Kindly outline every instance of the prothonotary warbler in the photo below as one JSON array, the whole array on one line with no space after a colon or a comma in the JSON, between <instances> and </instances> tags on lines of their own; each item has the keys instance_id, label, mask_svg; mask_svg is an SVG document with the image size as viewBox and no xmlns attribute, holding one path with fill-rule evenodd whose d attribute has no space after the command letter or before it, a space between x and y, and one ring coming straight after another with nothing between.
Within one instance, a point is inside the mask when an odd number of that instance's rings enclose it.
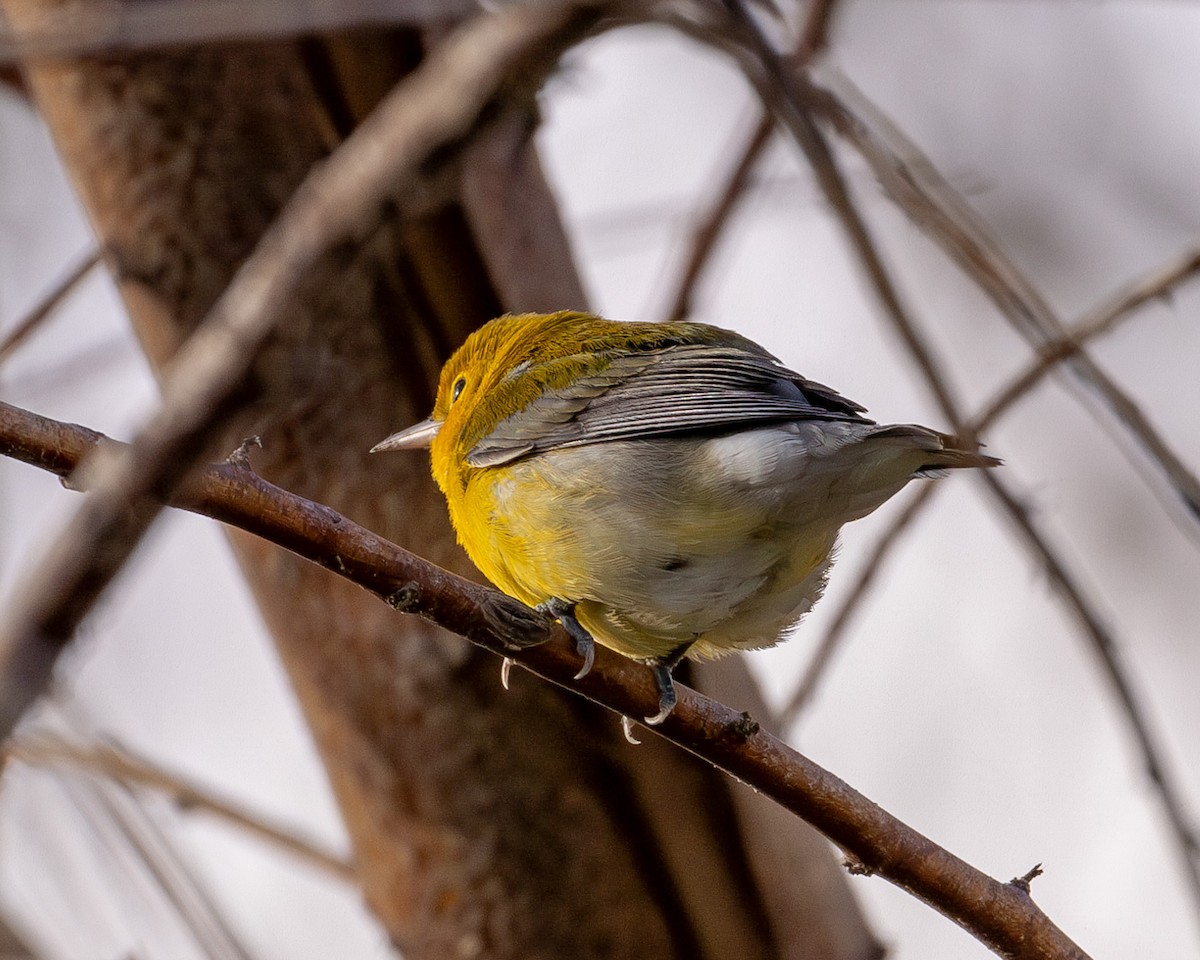
<instances>
[{"instance_id":1,"label":"prothonotary warbler","mask_svg":"<svg viewBox=\"0 0 1200 960\"><path fill-rule=\"evenodd\" d=\"M502 316L475 331L443 367L432 417L381 441L373 451L430 447L433 475L444 494L458 539L478 568L505 593L558 617L575 641L588 672L596 641L652 667L660 694L660 712L646 722L665 720L676 700L671 671L685 656L703 658L775 645L822 594L841 525L871 513L914 478L936 476L948 469L999 464L947 435L916 424L880 425L862 416L865 408L785 367L764 348L736 333L707 324L618 322L579 312Z\"/></svg>"}]
</instances>

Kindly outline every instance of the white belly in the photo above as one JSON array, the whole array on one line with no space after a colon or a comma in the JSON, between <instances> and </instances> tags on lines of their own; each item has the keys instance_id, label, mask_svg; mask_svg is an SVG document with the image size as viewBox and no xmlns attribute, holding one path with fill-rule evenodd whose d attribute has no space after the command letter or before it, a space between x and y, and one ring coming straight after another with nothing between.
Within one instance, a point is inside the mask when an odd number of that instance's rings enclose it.
<instances>
[{"instance_id":1,"label":"white belly","mask_svg":"<svg viewBox=\"0 0 1200 960\"><path fill-rule=\"evenodd\" d=\"M576 615L599 642L635 657L661 657L694 639L693 654L700 656L773 645L820 597L841 524L874 509L906 483L912 468L897 469L868 449L882 445L857 443L872 430L865 425L800 423L769 427L718 438L642 440L557 449L507 466L509 479L496 482L496 535L504 537L506 550L522 549L520 593L533 603L554 597L577 603Z\"/></svg>"}]
</instances>

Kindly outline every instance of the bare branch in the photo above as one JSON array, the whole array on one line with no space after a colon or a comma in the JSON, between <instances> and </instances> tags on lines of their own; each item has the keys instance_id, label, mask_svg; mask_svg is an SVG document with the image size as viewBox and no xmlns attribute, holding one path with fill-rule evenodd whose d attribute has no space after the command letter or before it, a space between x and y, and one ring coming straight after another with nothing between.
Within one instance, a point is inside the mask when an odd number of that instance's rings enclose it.
<instances>
[{"instance_id":1,"label":"bare branch","mask_svg":"<svg viewBox=\"0 0 1200 960\"><path fill-rule=\"evenodd\" d=\"M1190 817L1183 804L1181 792L1168 772L1163 753L1150 729L1150 722L1124 663L1115 634L1089 601L1064 562L1037 529L1025 505L993 478L984 477L1022 535L1026 545L1070 608L1091 644L1127 718L1148 776L1159 795L1191 892L1193 910L1200 913L1200 845Z\"/></svg>"},{"instance_id":2,"label":"bare branch","mask_svg":"<svg viewBox=\"0 0 1200 960\"><path fill-rule=\"evenodd\" d=\"M337 3L297 3L287 0L155 0L96 2L92 1L44 11L35 25L27 25L18 32L0 30L0 65L54 58L87 56L117 51L145 50L167 46L239 39L266 39L371 25L405 25L427 27L462 18L482 8L478 0L341 0Z\"/></svg>"},{"instance_id":3,"label":"bare branch","mask_svg":"<svg viewBox=\"0 0 1200 960\"><path fill-rule=\"evenodd\" d=\"M728 0L723 6L730 14L725 20L701 25L678 19L672 21L678 28L734 56L763 101L803 151L854 252L891 321L940 406L957 432L966 428L940 364L915 327L866 224L852 200L846 183L826 140L810 116L795 73L787 68L784 58L777 53L738 0Z\"/></svg>"},{"instance_id":4,"label":"bare branch","mask_svg":"<svg viewBox=\"0 0 1200 960\"><path fill-rule=\"evenodd\" d=\"M697 29L691 23L679 26L722 50L732 48L747 76L809 158L820 182L888 316L949 423L964 440L974 436L949 389L948 378L922 333L912 321L852 200L831 154L805 109L805 79L783 69L781 60L739 2L728 0L723 8L729 15L723 29ZM1158 792L1192 889L1194 909L1200 913L1200 848L1176 784L1171 780L1147 718L1121 657L1116 638L1053 545L1036 527L1027 509L992 469L980 475L1034 559L1043 569L1090 641L1128 719L1151 781ZM977 256L1000 269L1008 264L998 252L978 244L971 220L970 227L942 237L952 252L971 263ZM1062 327L1047 309L1028 314L1038 332L1038 344L1061 338ZM1119 390L1106 395L1128 425L1130 414ZM1093 384L1107 378L1088 362L1087 373ZM1077 343L1066 362L1087 358ZM929 215L944 216L943 211L926 198ZM1148 444L1148 434L1139 431L1138 436ZM1012 296L1017 287L1005 287Z\"/></svg>"},{"instance_id":5,"label":"bare branch","mask_svg":"<svg viewBox=\"0 0 1200 960\"><path fill-rule=\"evenodd\" d=\"M189 341L181 348L163 382L163 404L132 445L118 454L101 452L87 467L92 494L22 586L0 629L0 740L8 735L25 709L48 684L55 659L101 591L124 562L160 508L160 498L174 488L224 420L261 347L313 265L338 243L368 229L385 199L408 201L431 173L455 156L504 97L531 93L565 47L581 38L598 19L600 8L593 5L530 4L506 6L467 25L435 50L419 70L398 86L326 162L313 170Z\"/></svg>"},{"instance_id":6,"label":"bare branch","mask_svg":"<svg viewBox=\"0 0 1200 960\"><path fill-rule=\"evenodd\" d=\"M202 956L218 960L254 960L181 851L154 821L137 799L112 783L75 776L65 776L61 768L56 771L60 786L91 825L91 833L107 845L115 862L125 863L131 853L154 881L154 891L191 934ZM128 892L131 884L117 884L120 892Z\"/></svg>"},{"instance_id":7,"label":"bare branch","mask_svg":"<svg viewBox=\"0 0 1200 960\"><path fill-rule=\"evenodd\" d=\"M1045 345L1034 360L993 397L969 423L973 435L981 434L1045 378L1053 366L1080 349L1094 338L1108 331L1149 302L1169 296L1176 287L1200 273L1200 250L1192 250L1124 288L1071 327L1062 338ZM781 713L781 729L789 729L812 699L853 616L864 602L882 565L901 538L940 488L935 484L927 484L919 490L879 538L850 590L844 597L819 642L804 675Z\"/></svg>"},{"instance_id":8,"label":"bare branch","mask_svg":"<svg viewBox=\"0 0 1200 960\"><path fill-rule=\"evenodd\" d=\"M770 139L774 129L774 118L763 110L754 128L741 146L734 154L737 158L726 177L720 189L716 191L706 211L698 219L688 243L688 251L664 316L668 320L682 320L691 314L696 286L707 268L718 242L724 233L733 212L748 186L755 167Z\"/></svg>"},{"instance_id":9,"label":"bare branch","mask_svg":"<svg viewBox=\"0 0 1200 960\"><path fill-rule=\"evenodd\" d=\"M1170 299L1177 287L1200 273L1200 246L1194 248L1126 286L1094 309L1071 330L1065 339L1085 340L1104 332L1133 312L1152 301Z\"/></svg>"},{"instance_id":10,"label":"bare branch","mask_svg":"<svg viewBox=\"0 0 1200 960\"><path fill-rule=\"evenodd\" d=\"M101 261L100 251L94 251L84 257L42 297L40 301L0 340L0 365L2 365L33 332L54 313L66 298L74 291L79 284Z\"/></svg>"},{"instance_id":11,"label":"bare branch","mask_svg":"<svg viewBox=\"0 0 1200 960\"><path fill-rule=\"evenodd\" d=\"M0 915L0 957L4 960L40 960L15 927L6 913Z\"/></svg>"},{"instance_id":12,"label":"bare branch","mask_svg":"<svg viewBox=\"0 0 1200 960\"><path fill-rule=\"evenodd\" d=\"M430 619L544 678L630 717L652 713L659 697L651 672L644 666L601 647L593 671L580 681L572 679L579 665L574 646L560 626L550 627L544 616L495 591L450 574L380 538L332 510L279 489L246 469L226 462L193 474L171 499L174 504L254 532L362 586L400 610ZM876 873L938 909L1002 956L1024 960L1059 958L1082 960L1087 955L1048 919L1024 891L986 876L881 809L843 782L763 730L749 717L680 685L678 706L655 732L721 768L805 819L846 851L865 873ZM93 431L54 421L0 403L0 452L66 476L93 445L109 442Z\"/></svg>"},{"instance_id":13,"label":"bare branch","mask_svg":"<svg viewBox=\"0 0 1200 960\"><path fill-rule=\"evenodd\" d=\"M810 705L817 689L826 673L853 617L862 606L886 559L932 498L939 485L935 483L926 483L914 492L903 510L893 520L875 544L848 593L843 597L839 606L818 642L804 674L780 714L780 730L787 731L794 725L803 711Z\"/></svg>"},{"instance_id":14,"label":"bare branch","mask_svg":"<svg viewBox=\"0 0 1200 960\"><path fill-rule=\"evenodd\" d=\"M683 319L691 313L695 289L706 268L735 208L748 186L755 167L770 139L776 123L770 110L760 109L752 131L742 139L742 145L729 153L737 158L693 230L685 258L665 315L665 319ZM790 65L795 71L803 70L827 45L829 27L836 0L809 0L808 14L800 34Z\"/></svg>"},{"instance_id":15,"label":"bare branch","mask_svg":"<svg viewBox=\"0 0 1200 960\"><path fill-rule=\"evenodd\" d=\"M1079 353L1090 340L1107 332L1149 302L1169 296L1176 287L1200 274L1200 249L1194 249L1119 291L1067 330L1063 336L1044 345L1035 359L994 396L974 419L977 431L986 429L1047 375L1058 364Z\"/></svg>"},{"instance_id":16,"label":"bare branch","mask_svg":"<svg viewBox=\"0 0 1200 960\"><path fill-rule=\"evenodd\" d=\"M990 235L969 206L938 173L930 161L859 92L851 90L847 81L841 96L815 86L799 76L795 80L796 95L860 152L874 171L885 191L986 293L1001 312L1036 350L1063 336L1063 323ZM1194 521L1200 522L1200 480L1173 450L1129 395L1084 352L1077 352L1065 365L1089 391L1084 396L1100 401L1100 410L1091 402L1084 405L1098 418L1113 417L1157 466Z\"/></svg>"},{"instance_id":17,"label":"bare branch","mask_svg":"<svg viewBox=\"0 0 1200 960\"><path fill-rule=\"evenodd\" d=\"M886 312L950 424L965 441L975 436L951 393L948 377L924 336L910 318L862 220L854 206L833 157L805 110L802 79L783 69L782 62L737 0L727 0L725 7L731 15L724 28L707 33L707 42L726 49L731 42L745 45L735 52L747 75L806 154ZM1042 568L1091 643L1130 723L1150 779L1158 791L1192 888L1194 908L1200 913L1200 849L1178 789L1170 777L1143 707L1121 658L1115 636L1049 540L1038 530L1025 506L994 471L982 471L981 478L1017 530L1027 550ZM1087 357L1077 345L1065 362ZM684 27L704 39L707 32ZM1054 319L1054 330L1061 336L1061 325ZM1109 397L1123 408L1124 404L1115 394ZM1042 344L1055 336L1040 336Z\"/></svg>"},{"instance_id":18,"label":"bare branch","mask_svg":"<svg viewBox=\"0 0 1200 960\"><path fill-rule=\"evenodd\" d=\"M834 11L837 5L837 0L810 0L806 17L793 58L792 68L799 70L805 69L811 61L828 46L830 30Z\"/></svg>"},{"instance_id":19,"label":"bare branch","mask_svg":"<svg viewBox=\"0 0 1200 960\"><path fill-rule=\"evenodd\" d=\"M45 731L11 740L4 751L7 756L33 766L67 764L119 782L127 786L141 786L170 796L180 807L201 810L234 825L351 884L358 883L354 866L345 860L320 849L313 843L270 821L262 815L249 813L235 803L217 796L196 782L111 744L79 745Z\"/></svg>"}]
</instances>

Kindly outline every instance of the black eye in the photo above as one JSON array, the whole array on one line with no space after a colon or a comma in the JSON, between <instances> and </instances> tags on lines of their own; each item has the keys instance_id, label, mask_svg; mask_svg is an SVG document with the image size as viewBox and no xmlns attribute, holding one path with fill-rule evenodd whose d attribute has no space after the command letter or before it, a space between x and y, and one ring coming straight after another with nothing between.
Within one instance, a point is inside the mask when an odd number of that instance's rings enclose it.
<instances>
[{"instance_id":1,"label":"black eye","mask_svg":"<svg viewBox=\"0 0 1200 960\"><path fill-rule=\"evenodd\" d=\"M467 382L465 377L461 377L455 381L452 390L452 402L458 399L466 385Z\"/></svg>"}]
</instances>

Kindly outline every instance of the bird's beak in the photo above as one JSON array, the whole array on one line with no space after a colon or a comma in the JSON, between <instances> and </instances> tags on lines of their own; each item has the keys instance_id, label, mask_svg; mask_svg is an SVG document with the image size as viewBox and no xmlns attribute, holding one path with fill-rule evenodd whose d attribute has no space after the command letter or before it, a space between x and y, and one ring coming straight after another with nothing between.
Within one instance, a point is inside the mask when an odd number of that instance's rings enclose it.
<instances>
[{"instance_id":1,"label":"bird's beak","mask_svg":"<svg viewBox=\"0 0 1200 960\"><path fill-rule=\"evenodd\" d=\"M426 419L388 437L371 448L370 452L374 453L399 450L428 448L442 425L442 421L430 419Z\"/></svg>"}]
</instances>

